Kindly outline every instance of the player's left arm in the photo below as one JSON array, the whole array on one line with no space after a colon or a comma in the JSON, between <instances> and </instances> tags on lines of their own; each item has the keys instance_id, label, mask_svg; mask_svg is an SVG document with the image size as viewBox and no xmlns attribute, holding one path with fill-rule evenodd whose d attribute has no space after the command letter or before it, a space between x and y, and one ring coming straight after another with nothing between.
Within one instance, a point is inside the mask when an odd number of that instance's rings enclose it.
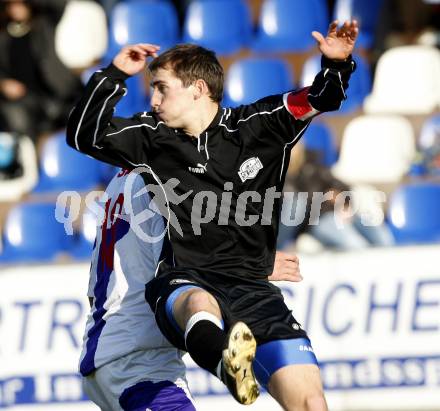
<instances>
[{"instance_id":1,"label":"player's left arm","mask_svg":"<svg viewBox=\"0 0 440 411\"><path fill-rule=\"evenodd\" d=\"M311 34L317 41L318 48L322 54L321 65L321 70L316 76L312 85L304 88L284 95L284 104L289 113L297 120L306 121L322 112L338 110L345 99L350 77L356 68L356 64L352 58L352 54L359 31L357 20L350 21L346 21L342 26L338 27L338 21L336 20L330 24L326 38L320 33L315 31Z\"/></svg>"},{"instance_id":2,"label":"player's left arm","mask_svg":"<svg viewBox=\"0 0 440 411\"><path fill-rule=\"evenodd\" d=\"M357 21L345 22L340 28L337 21L331 22L326 37L316 31L311 34L317 41L318 47L322 54L321 65L321 70L316 76L311 86L289 91L285 93L265 97L252 104L236 109L239 118L250 118L256 114L265 114L260 116L261 126L261 132L257 138L266 141L269 137L278 144L293 146L305 132L313 117L323 112L338 110L345 99L350 77L356 67L352 54L359 31Z\"/></svg>"},{"instance_id":3,"label":"player's left arm","mask_svg":"<svg viewBox=\"0 0 440 411\"><path fill-rule=\"evenodd\" d=\"M300 282L303 278L300 272L299 264L299 260L297 256L292 254L288 254L283 252L277 251L276 254L273 273L268 277L268 281L281 281Z\"/></svg>"}]
</instances>

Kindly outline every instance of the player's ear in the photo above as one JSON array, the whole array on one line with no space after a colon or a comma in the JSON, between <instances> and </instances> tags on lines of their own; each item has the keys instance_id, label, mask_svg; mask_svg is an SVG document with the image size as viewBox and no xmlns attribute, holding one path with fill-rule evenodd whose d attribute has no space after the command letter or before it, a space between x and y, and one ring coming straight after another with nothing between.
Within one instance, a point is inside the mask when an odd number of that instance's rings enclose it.
<instances>
[{"instance_id":1,"label":"player's ear","mask_svg":"<svg viewBox=\"0 0 440 411\"><path fill-rule=\"evenodd\" d=\"M194 87L194 98L195 100L200 98L201 97L206 94L209 94L209 91L207 85L205 81L201 79L197 79L199 80L194 81L193 85Z\"/></svg>"}]
</instances>

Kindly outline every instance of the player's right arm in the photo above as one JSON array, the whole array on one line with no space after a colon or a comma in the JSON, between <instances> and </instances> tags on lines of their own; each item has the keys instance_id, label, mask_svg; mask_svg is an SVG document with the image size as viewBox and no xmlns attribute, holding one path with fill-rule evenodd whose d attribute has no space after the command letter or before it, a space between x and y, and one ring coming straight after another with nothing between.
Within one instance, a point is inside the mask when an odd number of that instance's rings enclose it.
<instances>
[{"instance_id":1,"label":"player's right arm","mask_svg":"<svg viewBox=\"0 0 440 411\"><path fill-rule=\"evenodd\" d=\"M67 142L72 148L98 159L121 167L130 168L147 162L153 148L152 140L160 125L156 117L145 113L128 118L113 117L116 104L127 93L125 81L129 76L136 74L145 68L147 56L156 56L157 46L141 44L124 47L115 58L110 66L103 70L95 73L91 78L82 97L70 114L67 126Z\"/></svg>"},{"instance_id":2,"label":"player's right arm","mask_svg":"<svg viewBox=\"0 0 440 411\"><path fill-rule=\"evenodd\" d=\"M281 281L300 282L303 278L300 271L299 262L299 258L295 255L277 251L275 257L273 272L268 278L269 281Z\"/></svg>"}]
</instances>

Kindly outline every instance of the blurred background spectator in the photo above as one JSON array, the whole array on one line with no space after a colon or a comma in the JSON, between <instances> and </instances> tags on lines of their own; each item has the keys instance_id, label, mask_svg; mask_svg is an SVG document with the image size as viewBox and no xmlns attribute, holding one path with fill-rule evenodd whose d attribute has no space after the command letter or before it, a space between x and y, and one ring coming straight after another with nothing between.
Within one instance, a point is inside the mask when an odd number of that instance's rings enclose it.
<instances>
[{"instance_id":1,"label":"blurred background spectator","mask_svg":"<svg viewBox=\"0 0 440 411\"><path fill-rule=\"evenodd\" d=\"M417 158L413 166L412 175L432 177L440 177L440 114L428 119L424 124L421 131L418 146L419 150Z\"/></svg>"},{"instance_id":2,"label":"blurred background spectator","mask_svg":"<svg viewBox=\"0 0 440 411\"><path fill-rule=\"evenodd\" d=\"M375 43L373 49L373 58L375 62L384 51L393 47L401 46L411 44L422 44L433 46L440 47L440 3L436 1L416 0L383 0L383 5L380 10L376 26L375 35Z\"/></svg>"},{"instance_id":3,"label":"blurred background spectator","mask_svg":"<svg viewBox=\"0 0 440 411\"><path fill-rule=\"evenodd\" d=\"M292 209L287 208L283 210L285 221L293 221L292 214L302 222L298 225L290 226L281 223L278 244L278 248L283 248L297 238L300 234L307 233L325 247L341 250L354 250L372 246L392 246L394 242L391 231L384 222L377 221L373 224L367 224L356 211L354 194L349 185L334 177L329 167L324 164L320 153L314 150L304 149L304 145L300 144L294 150L304 152L300 156L296 155L293 160L298 163L289 171L285 189L294 192ZM321 202L321 198L326 200Z\"/></svg>"},{"instance_id":4,"label":"blurred background spectator","mask_svg":"<svg viewBox=\"0 0 440 411\"><path fill-rule=\"evenodd\" d=\"M82 87L79 78L62 64L55 51L54 42L56 26L63 14L67 0L0 0L1 11L0 46L0 130L15 132L27 135L35 141L42 133L49 133L65 125L68 114L75 99L81 91Z\"/></svg>"},{"instance_id":5,"label":"blurred background spectator","mask_svg":"<svg viewBox=\"0 0 440 411\"><path fill-rule=\"evenodd\" d=\"M0 180L6 180L14 178L22 174L22 166L18 160L18 137L17 137L10 133L0 132Z\"/></svg>"}]
</instances>

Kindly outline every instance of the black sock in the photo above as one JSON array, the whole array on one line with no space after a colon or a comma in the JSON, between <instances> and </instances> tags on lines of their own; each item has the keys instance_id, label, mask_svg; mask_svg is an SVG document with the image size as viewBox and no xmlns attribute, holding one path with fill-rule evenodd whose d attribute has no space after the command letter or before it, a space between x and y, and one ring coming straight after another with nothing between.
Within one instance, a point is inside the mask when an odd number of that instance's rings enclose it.
<instances>
[{"instance_id":1,"label":"black sock","mask_svg":"<svg viewBox=\"0 0 440 411\"><path fill-rule=\"evenodd\" d=\"M215 375L217 375L217 368L218 364L222 358L222 352L225 347L227 334L215 324L211 321L207 320L200 320L194 324L186 336L186 347L193 360L202 368L203 368Z\"/></svg>"}]
</instances>

